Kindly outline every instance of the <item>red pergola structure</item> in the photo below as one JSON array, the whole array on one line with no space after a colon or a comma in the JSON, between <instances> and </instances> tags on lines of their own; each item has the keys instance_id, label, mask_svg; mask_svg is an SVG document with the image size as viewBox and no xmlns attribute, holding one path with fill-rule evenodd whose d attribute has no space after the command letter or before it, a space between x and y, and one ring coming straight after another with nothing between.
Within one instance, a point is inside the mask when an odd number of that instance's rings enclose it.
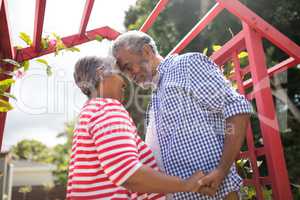
<instances>
[{"instance_id":1,"label":"red pergola structure","mask_svg":"<svg viewBox=\"0 0 300 200\"><path fill-rule=\"evenodd\" d=\"M224 10L228 11L239 19L243 26L242 30L226 43L221 49L214 53L211 57L220 67L227 62L232 61L234 65L235 72L231 79L237 82L239 92L246 95L249 100L255 100L257 109L263 143L263 147L255 147L254 142L253 133L249 124L247 135L247 144L248 150L240 153L239 158L246 158L250 160L253 173L252 179L244 179L244 185L251 185L255 187L257 199L263 199L262 187L267 185L272 187L273 200L291 200L292 196L280 137L279 128L270 86L270 77L274 75L282 72L300 63L300 47L261 18L237 0L215 0L216 4L194 27L178 44L169 54L179 53L211 22ZM46 0L36 0L36 4L33 45L18 51L12 47L11 42L7 10L7 0L0 0L0 58L9 58L21 61L32 59L55 51L54 46L50 45L48 49L42 51L40 42L42 34L44 17L46 4ZM120 33L107 26L88 31L86 29L93 6L95 0L86 0L85 6L78 32L73 35L61 38L67 47L81 44L93 40L99 35L110 40L115 39ZM274 66L267 67L265 58L265 54L262 43L262 39L267 39L287 54L289 58ZM168 4L170 0L160 0L152 12L143 25L140 30L146 32L150 29L156 19ZM261 156L265 156L267 164L268 176L260 176L256 158ZM241 69L238 54L242 51L248 51L249 65ZM3 133L5 123L6 113L0 113L0 148L2 143ZM251 79L244 81L245 74L251 74ZM0 74L0 81L8 77ZM244 92L249 88L254 88L251 92Z\"/></svg>"}]
</instances>

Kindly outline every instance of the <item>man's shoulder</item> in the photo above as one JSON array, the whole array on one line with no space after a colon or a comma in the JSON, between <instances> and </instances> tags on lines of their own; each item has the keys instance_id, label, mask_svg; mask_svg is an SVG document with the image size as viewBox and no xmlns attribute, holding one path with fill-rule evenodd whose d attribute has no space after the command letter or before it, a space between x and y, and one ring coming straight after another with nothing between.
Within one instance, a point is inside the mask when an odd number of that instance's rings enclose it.
<instances>
[{"instance_id":1,"label":"man's shoulder","mask_svg":"<svg viewBox=\"0 0 300 200\"><path fill-rule=\"evenodd\" d=\"M198 59L203 56L201 53L194 52L190 52L192 53L178 54L170 55L166 57L163 61L160 66L161 71L165 71L165 69L168 69L169 71L173 69L177 69L186 65L189 65L189 62L191 62L194 60Z\"/></svg>"},{"instance_id":2,"label":"man's shoulder","mask_svg":"<svg viewBox=\"0 0 300 200\"><path fill-rule=\"evenodd\" d=\"M197 52L189 52L191 53L186 53L179 55L175 56L173 59L173 65L176 65L178 67L189 67L191 64L196 63L203 63L201 64L208 62L212 62L209 58L201 53Z\"/></svg>"}]
</instances>

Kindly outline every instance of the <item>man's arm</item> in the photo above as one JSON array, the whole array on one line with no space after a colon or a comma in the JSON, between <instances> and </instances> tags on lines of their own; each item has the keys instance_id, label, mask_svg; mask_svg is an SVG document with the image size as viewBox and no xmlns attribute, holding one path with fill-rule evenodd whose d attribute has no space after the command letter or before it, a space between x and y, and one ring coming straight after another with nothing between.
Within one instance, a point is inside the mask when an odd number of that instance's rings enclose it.
<instances>
[{"instance_id":1,"label":"man's arm","mask_svg":"<svg viewBox=\"0 0 300 200\"><path fill-rule=\"evenodd\" d=\"M202 191L212 197L217 191L219 186L227 175L239 152L245 138L246 133L249 120L249 114L241 114L237 115L231 117L226 120L226 131L225 136L223 153L219 164L217 168L211 172L200 181L201 185L209 187L212 190Z\"/></svg>"},{"instance_id":2,"label":"man's arm","mask_svg":"<svg viewBox=\"0 0 300 200\"><path fill-rule=\"evenodd\" d=\"M228 174L231 167L240 151L240 149L243 144L245 138L250 117L249 114L241 114L230 117L226 121L226 128L224 145L223 154L220 161L218 168L226 174Z\"/></svg>"},{"instance_id":3,"label":"man's arm","mask_svg":"<svg viewBox=\"0 0 300 200\"><path fill-rule=\"evenodd\" d=\"M202 188L202 192L209 195L214 195L222 181L227 175L243 143L246 133L249 120L249 116L253 111L250 102L247 101L245 97L237 93L226 78L224 76L217 65L207 57L200 54L193 54L190 59L189 71L190 89L200 103L208 108L212 112L222 113L226 121L226 127L224 144L223 149L223 153L216 169L212 171L200 181L203 185L210 186ZM206 193L205 189L209 189L213 189Z\"/></svg>"},{"instance_id":4,"label":"man's arm","mask_svg":"<svg viewBox=\"0 0 300 200\"><path fill-rule=\"evenodd\" d=\"M132 126L130 118L125 109L119 102L113 102L102 107L100 111L95 113L92 119L93 123L90 124L89 134L91 135L95 144L100 164L108 178L117 186L122 186L136 192L149 193L160 193L183 192L195 192L199 190L200 185L197 181L205 175L200 172L196 173L190 178L186 180L181 179L178 177L168 176L144 165L139 159L138 146L135 133L136 128Z\"/></svg>"}]
</instances>

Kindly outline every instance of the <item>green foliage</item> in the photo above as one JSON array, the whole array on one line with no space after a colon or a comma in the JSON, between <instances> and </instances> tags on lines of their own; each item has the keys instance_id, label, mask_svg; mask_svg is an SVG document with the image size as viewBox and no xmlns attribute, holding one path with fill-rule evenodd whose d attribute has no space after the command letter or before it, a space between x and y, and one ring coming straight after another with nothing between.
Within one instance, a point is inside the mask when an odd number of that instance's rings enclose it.
<instances>
[{"instance_id":1,"label":"green foliage","mask_svg":"<svg viewBox=\"0 0 300 200\"><path fill-rule=\"evenodd\" d=\"M7 92L3 92L2 94L1 92L1 96L8 97L6 98L11 98L15 100L17 100L15 96L14 95Z\"/></svg>"},{"instance_id":2,"label":"green foliage","mask_svg":"<svg viewBox=\"0 0 300 200\"><path fill-rule=\"evenodd\" d=\"M21 63L13 59L5 58L0 60L2 61L2 62L13 66L13 69L10 71L5 71L5 68L4 68L0 66L0 74L5 74L11 76L21 77L24 73L20 70L21 71L16 71L23 67L24 72L28 71L30 67L30 61L26 60L22 62ZM8 98L12 98L16 100L15 96L5 91L11 86L12 83L7 86L2 84L8 83L11 80L7 79L7 80L3 80L7 82L0 82L0 96L5 98L0 99L0 112L8 112L8 111L13 109L12 105L5 99ZM73 52L80 52L80 49L76 47L66 47L66 46L63 42L60 36L55 33L52 33L53 42L55 43L54 45L55 51L54 56L58 55L62 50ZM52 68L49 64L45 59L36 59L35 61L42 64L46 66L46 72L48 76L52 76ZM32 45L32 41L29 35L23 32L20 32L19 36L26 44L30 46ZM49 39L51 39L49 35L46 36L41 39L41 43L42 49L48 49L50 45L48 44L52 41ZM18 50L24 48L21 46L17 46L17 53L19 52ZM98 38L99 42L101 40L100 36L96 38Z\"/></svg>"},{"instance_id":3,"label":"green foliage","mask_svg":"<svg viewBox=\"0 0 300 200\"><path fill-rule=\"evenodd\" d=\"M25 72L26 71L29 69L30 63L27 59L26 61L23 61L21 65L23 66Z\"/></svg>"},{"instance_id":4,"label":"green foliage","mask_svg":"<svg viewBox=\"0 0 300 200\"><path fill-rule=\"evenodd\" d=\"M32 191L32 187L30 186L23 186L19 188L18 192L23 193L28 193Z\"/></svg>"},{"instance_id":5,"label":"green foliage","mask_svg":"<svg viewBox=\"0 0 300 200\"><path fill-rule=\"evenodd\" d=\"M3 97L11 98L16 99L15 97L7 92L6 92L11 85L15 83L16 82L12 79L7 79L0 81L0 112L8 112L8 111L13 109L13 106L4 98Z\"/></svg>"},{"instance_id":6,"label":"green foliage","mask_svg":"<svg viewBox=\"0 0 300 200\"><path fill-rule=\"evenodd\" d=\"M40 142L36 140L28 140L26 139L19 142L11 148L11 152L14 160L28 160L37 162L50 163L51 161L51 159L49 149L47 146Z\"/></svg>"},{"instance_id":7,"label":"green foliage","mask_svg":"<svg viewBox=\"0 0 300 200\"><path fill-rule=\"evenodd\" d=\"M47 61L44 59L36 59L35 61L39 63L43 64L47 66L49 65Z\"/></svg>"},{"instance_id":8,"label":"green foliage","mask_svg":"<svg viewBox=\"0 0 300 200\"><path fill-rule=\"evenodd\" d=\"M46 72L48 76L51 76L52 74L52 68L45 59L36 59L35 61L42 64L46 66Z\"/></svg>"},{"instance_id":9,"label":"green foliage","mask_svg":"<svg viewBox=\"0 0 300 200\"><path fill-rule=\"evenodd\" d=\"M212 48L214 52L215 52L221 49L221 46L219 45L213 45Z\"/></svg>"},{"instance_id":10,"label":"green foliage","mask_svg":"<svg viewBox=\"0 0 300 200\"><path fill-rule=\"evenodd\" d=\"M13 109L13 107L8 101L1 99L0 100L0 112L8 112L8 111Z\"/></svg>"},{"instance_id":11,"label":"green foliage","mask_svg":"<svg viewBox=\"0 0 300 200\"><path fill-rule=\"evenodd\" d=\"M66 51L75 52L80 52L80 49L76 47L69 47L71 48L66 48Z\"/></svg>"},{"instance_id":12,"label":"green foliage","mask_svg":"<svg viewBox=\"0 0 300 200\"><path fill-rule=\"evenodd\" d=\"M59 144L52 148L47 147L42 143L38 141L34 140L23 140L21 141L11 148L11 152L14 160L29 160L42 163L49 163L53 164L57 167L53 172L55 179L55 184L58 185L66 186L67 182L68 174L68 168L71 150L72 141L74 125L74 122L70 122L65 124L65 128L64 132L58 134L57 137L66 139L66 142L63 144Z\"/></svg>"},{"instance_id":13,"label":"green foliage","mask_svg":"<svg viewBox=\"0 0 300 200\"><path fill-rule=\"evenodd\" d=\"M101 42L103 39L104 38L99 35L96 35L95 38L96 41Z\"/></svg>"},{"instance_id":14,"label":"green foliage","mask_svg":"<svg viewBox=\"0 0 300 200\"><path fill-rule=\"evenodd\" d=\"M31 46L32 45L32 41L29 35L23 32L21 32L20 31L19 36L27 45Z\"/></svg>"},{"instance_id":15,"label":"green foliage","mask_svg":"<svg viewBox=\"0 0 300 200\"><path fill-rule=\"evenodd\" d=\"M32 187L30 185L27 185L20 187L18 191L18 192L23 194L22 200L23 199L24 200L26 200L26 194L31 192L32 191Z\"/></svg>"},{"instance_id":16,"label":"green foliage","mask_svg":"<svg viewBox=\"0 0 300 200\"><path fill-rule=\"evenodd\" d=\"M66 139L66 142L63 144L56 145L53 150L53 164L55 164L57 168L56 169L53 173L55 175L56 179L55 181L57 185L61 185L65 186L67 184L68 174L68 170L69 162L71 151L72 141L74 126L74 122L69 122L65 124L65 130L61 133L58 134L57 137Z\"/></svg>"},{"instance_id":17,"label":"green foliage","mask_svg":"<svg viewBox=\"0 0 300 200\"><path fill-rule=\"evenodd\" d=\"M49 36L45 36L47 37L43 37L41 41L41 45L42 49L47 49L49 47L49 43L50 39L49 41Z\"/></svg>"},{"instance_id":18,"label":"green foliage","mask_svg":"<svg viewBox=\"0 0 300 200\"><path fill-rule=\"evenodd\" d=\"M15 80L11 79L6 79L1 81L0 82L0 90L1 92L5 92L14 82L15 84Z\"/></svg>"}]
</instances>

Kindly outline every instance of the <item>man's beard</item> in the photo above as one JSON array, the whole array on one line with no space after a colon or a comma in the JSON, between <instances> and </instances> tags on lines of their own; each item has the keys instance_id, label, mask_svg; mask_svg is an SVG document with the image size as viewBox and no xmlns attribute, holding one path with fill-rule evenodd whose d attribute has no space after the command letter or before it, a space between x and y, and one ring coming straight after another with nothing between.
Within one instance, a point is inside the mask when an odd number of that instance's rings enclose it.
<instances>
[{"instance_id":1,"label":"man's beard","mask_svg":"<svg viewBox=\"0 0 300 200\"><path fill-rule=\"evenodd\" d=\"M150 89L153 85L153 78L151 66L149 62L150 61L144 60L142 60L140 65L142 70L143 71L145 76L144 75L145 80L142 80L144 81L138 83L139 86L145 89Z\"/></svg>"}]
</instances>

